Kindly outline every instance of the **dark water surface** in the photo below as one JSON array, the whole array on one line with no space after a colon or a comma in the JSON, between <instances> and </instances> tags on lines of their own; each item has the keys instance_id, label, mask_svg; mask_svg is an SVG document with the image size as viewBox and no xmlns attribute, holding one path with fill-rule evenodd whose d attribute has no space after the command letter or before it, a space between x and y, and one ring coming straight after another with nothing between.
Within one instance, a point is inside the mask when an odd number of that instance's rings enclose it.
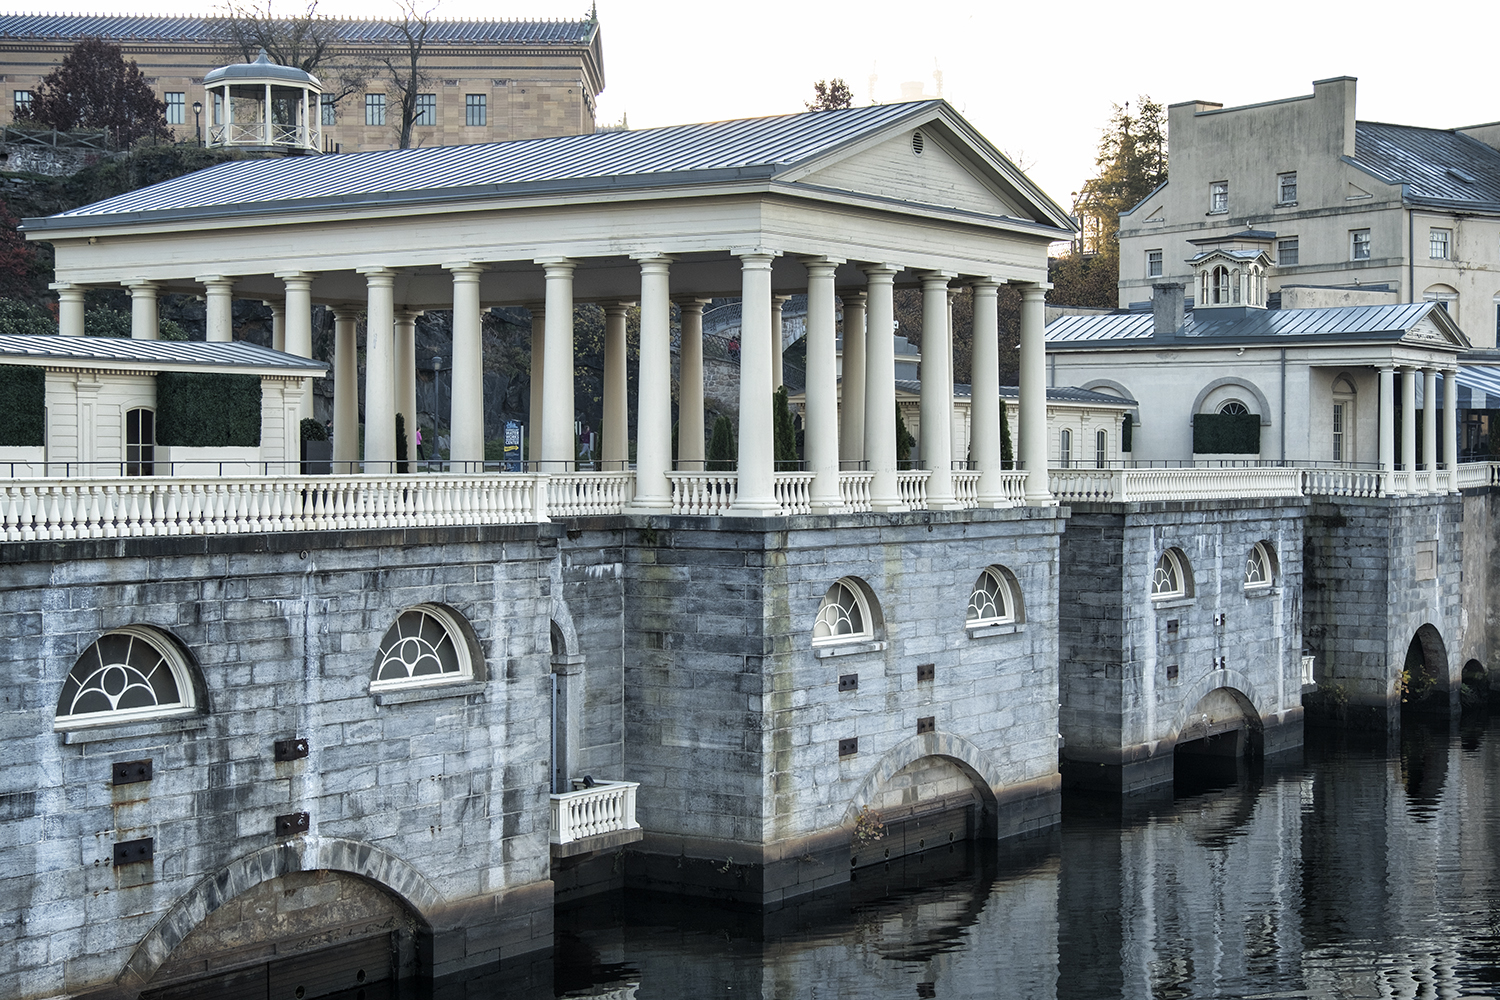
<instances>
[{"instance_id":1,"label":"dark water surface","mask_svg":"<svg viewBox=\"0 0 1500 1000\"><path fill-rule=\"evenodd\" d=\"M640 998L1059 998L1459 998L1500 996L1500 716L1431 729L1409 722L1400 741L1311 734L1305 753L1257 769L1180 778L1174 797L1123 807L1116 801L1068 796L1060 829L1015 847L945 849L860 875L851 887L774 915L742 914L641 893L616 893L558 911L554 988L558 997Z\"/></svg>"}]
</instances>

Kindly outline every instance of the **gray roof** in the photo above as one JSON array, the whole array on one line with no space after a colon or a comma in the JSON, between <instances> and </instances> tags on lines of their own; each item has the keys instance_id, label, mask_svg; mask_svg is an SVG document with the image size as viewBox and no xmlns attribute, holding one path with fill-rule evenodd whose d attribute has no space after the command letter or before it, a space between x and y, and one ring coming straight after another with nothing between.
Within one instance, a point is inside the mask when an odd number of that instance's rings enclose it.
<instances>
[{"instance_id":1,"label":"gray roof","mask_svg":"<svg viewBox=\"0 0 1500 1000\"><path fill-rule=\"evenodd\" d=\"M0 335L0 358L9 363L100 363L154 370L163 369L195 370L224 368L251 369L264 373L319 376L327 372L327 364L244 342L155 341L108 337L68 337L48 335Z\"/></svg>"},{"instance_id":2,"label":"gray roof","mask_svg":"<svg viewBox=\"0 0 1500 1000\"><path fill-rule=\"evenodd\" d=\"M42 219L27 219L27 230L52 230L167 218L208 218L305 208L337 208L366 203L389 207L410 203L503 197L548 192L608 192L633 188L771 178L903 122L929 123L937 112L950 114L956 128L967 125L940 100L770 117L484 144L375 151L342 155L234 161ZM1063 215L1038 188L1022 194L1039 204L1045 227L1047 212ZM1017 184L1030 184L1017 173Z\"/></svg>"},{"instance_id":3,"label":"gray roof","mask_svg":"<svg viewBox=\"0 0 1500 1000\"><path fill-rule=\"evenodd\" d=\"M1361 121L1356 124L1356 162L1387 181L1406 185L1406 197L1409 201L1437 206L1500 208L1500 151L1457 131Z\"/></svg>"},{"instance_id":4,"label":"gray roof","mask_svg":"<svg viewBox=\"0 0 1500 1000\"><path fill-rule=\"evenodd\" d=\"M1128 407L1138 405L1134 399L1073 387L1047 387L1046 400L1056 402L1076 402ZM894 384L898 390L919 396L921 390L921 381L896 379ZM1018 386L999 386L1000 398L1019 400L1020 392ZM954 393L957 398L969 398L972 394L972 386L955 382Z\"/></svg>"},{"instance_id":5,"label":"gray roof","mask_svg":"<svg viewBox=\"0 0 1500 1000\"><path fill-rule=\"evenodd\" d=\"M241 80L280 80L292 85L322 87L318 78L296 67L271 63L265 50L261 48L258 58L253 62L232 64L211 70L204 77L204 85L209 86L226 81Z\"/></svg>"},{"instance_id":6,"label":"gray roof","mask_svg":"<svg viewBox=\"0 0 1500 1000\"><path fill-rule=\"evenodd\" d=\"M1195 340L1248 344L1293 339L1308 341L1397 341L1436 309L1433 319L1461 339L1460 330L1436 302L1280 310L1239 309L1223 311L1202 309L1187 312L1182 329L1165 338L1153 337L1154 315L1150 312L1060 317L1047 326L1046 339L1049 349L1085 348L1107 341L1129 346L1152 346L1168 342L1176 346Z\"/></svg>"},{"instance_id":7,"label":"gray roof","mask_svg":"<svg viewBox=\"0 0 1500 1000\"><path fill-rule=\"evenodd\" d=\"M225 18L152 15L21 14L0 14L0 38L51 39L66 41L97 37L118 44L172 41L205 44L224 44L229 34ZM484 44L571 45L590 43L599 25L590 19L572 20L432 20L427 37L428 43L457 45ZM392 23L381 19L331 19L337 42L344 44L389 44L403 41Z\"/></svg>"}]
</instances>

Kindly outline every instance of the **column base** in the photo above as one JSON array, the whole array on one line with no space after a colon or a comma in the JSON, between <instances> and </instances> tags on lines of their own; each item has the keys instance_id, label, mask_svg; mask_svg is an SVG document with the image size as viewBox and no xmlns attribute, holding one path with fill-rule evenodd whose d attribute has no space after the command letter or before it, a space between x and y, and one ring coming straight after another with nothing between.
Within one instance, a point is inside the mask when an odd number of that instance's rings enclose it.
<instances>
[{"instance_id":1,"label":"column base","mask_svg":"<svg viewBox=\"0 0 1500 1000\"><path fill-rule=\"evenodd\" d=\"M936 499L929 497L924 508L931 511L952 511L965 509L963 504L955 498L940 499Z\"/></svg>"},{"instance_id":2,"label":"column base","mask_svg":"<svg viewBox=\"0 0 1500 1000\"><path fill-rule=\"evenodd\" d=\"M882 500L872 499L871 504L871 511L879 513L899 513L908 512L912 509L910 505L898 500Z\"/></svg>"},{"instance_id":3,"label":"column base","mask_svg":"<svg viewBox=\"0 0 1500 1000\"><path fill-rule=\"evenodd\" d=\"M810 502L811 513L817 515L827 515L850 512L850 508L846 507L841 501L837 503L830 503Z\"/></svg>"},{"instance_id":4,"label":"column base","mask_svg":"<svg viewBox=\"0 0 1500 1000\"><path fill-rule=\"evenodd\" d=\"M1025 506L1058 506L1059 502L1055 496L1049 493L1035 494L1035 495L1028 493L1025 499Z\"/></svg>"},{"instance_id":5,"label":"column base","mask_svg":"<svg viewBox=\"0 0 1500 1000\"><path fill-rule=\"evenodd\" d=\"M781 515L781 505L775 501L765 502L750 501L742 503L738 501L726 511L726 516L768 517Z\"/></svg>"},{"instance_id":6,"label":"column base","mask_svg":"<svg viewBox=\"0 0 1500 1000\"><path fill-rule=\"evenodd\" d=\"M1008 509L1015 506L1014 502L1004 498L981 497L976 500L975 507L982 509Z\"/></svg>"},{"instance_id":7,"label":"column base","mask_svg":"<svg viewBox=\"0 0 1500 1000\"><path fill-rule=\"evenodd\" d=\"M664 512L670 512L672 505L670 497L643 497L637 496L626 505L626 509L633 511Z\"/></svg>"}]
</instances>

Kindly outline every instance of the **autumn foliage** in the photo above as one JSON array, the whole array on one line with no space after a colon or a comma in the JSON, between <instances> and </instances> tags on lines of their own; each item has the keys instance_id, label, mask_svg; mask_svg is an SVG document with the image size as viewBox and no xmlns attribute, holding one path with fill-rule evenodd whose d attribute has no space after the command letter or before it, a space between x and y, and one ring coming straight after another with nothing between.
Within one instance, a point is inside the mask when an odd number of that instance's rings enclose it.
<instances>
[{"instance_id":1,"label":"autumn foliage","mask_svg":"<svg viewBox=\"0 0 1500 1000\"><path fill-rule=\"evenodd\" d=\"M127 147L144 137L168 137L164 103L158 100L135 61L125 61L121 48L98 39L86 39L77 43L61 64L40 83L29 104L16 108L15 121L23 125L29 123L63 131L105 129L116 146Z\"/></svg>"}]
</instances>

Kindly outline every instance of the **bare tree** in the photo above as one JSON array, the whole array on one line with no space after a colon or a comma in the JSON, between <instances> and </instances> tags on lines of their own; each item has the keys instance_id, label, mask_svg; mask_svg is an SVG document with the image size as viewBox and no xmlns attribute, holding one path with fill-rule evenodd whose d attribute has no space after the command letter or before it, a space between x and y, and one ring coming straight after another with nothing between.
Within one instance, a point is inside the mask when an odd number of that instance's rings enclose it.
<instances>
[{"instance_id":1,"label":"bare tree","mask_svg":"<svg viewBox=\"0 0 1500 1000\"><path fill-rule=\"evenodd\" d=\"M424 111L418 100L423 89L431 80L422 67L422 59L428 39L437 5L423 6L419 0L396 0L400 15L388 22L395 30L398 51L378 56L387 73L387 94L399 110L399 148L410 148L413 126Z\"/></svg>"},{"instance_id":2,"label":"bare tree","mask_svg":"<svg viewBox=\"0 0 1500 1000\"><path fill-rule=\"evenodd\" d=\"M365 88L364 71L338 51L337 22L317 13L317 0L311 0L302 14L279 16L273 11L273 0L228 0L220 8L232 56L252 62L263 48L271 60L279 65L292 66L317 76L323 85L323 94L332 105Z\"/></svg>"}]
</instances>

